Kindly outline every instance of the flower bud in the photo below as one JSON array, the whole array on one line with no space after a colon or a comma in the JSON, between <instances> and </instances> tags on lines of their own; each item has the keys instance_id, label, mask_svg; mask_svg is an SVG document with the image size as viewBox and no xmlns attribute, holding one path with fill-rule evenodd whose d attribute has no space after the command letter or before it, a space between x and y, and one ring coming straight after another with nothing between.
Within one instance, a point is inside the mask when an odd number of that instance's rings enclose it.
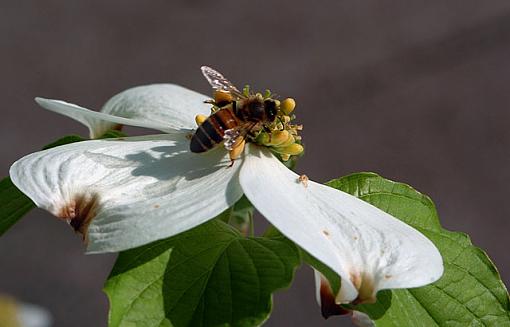
<instances>
[{"instance_id":1,"label":"flower bud","mask_svg":"<svg viewBox=\"0 0 510 327\"><path fill-rule=\"evenodd\" d=\"M277 131L279 130L275 131L272 131L270 140L269 145L276 146L277 146L286 142L287 142L290 136L289 132L285 130L281 131Z\"/></svg>"},{"instance_id":2,"label":"flower bud","mask_svg":"<svg viewBox=\"0 0 510 327\"><path fill-rule=\"evenodd\" d=\"M270 135L265 132L261 132L257 137L256 141L258 144L267 145L270 141Z\"/></svg>"},{"instance_id":3,"label":"flower bud","mask_svg":"<svg viewBox=\"0 0 510 327\"><path fill-rule=\"evenodd\" d=\"M204 115L200 114L196 115L195 119L197 126L200 126L208 117Z\"/></svg>"},{"instance_id":4,"label":"flower bud","mask_svg":"<svg viewBox=\"0 0 510 327\"><path fill-rule=\"evenodd\" d=\"M294 136L293 136L289 134L289 136L287 140L288 141L286 141L281 144L277 146L279 147L285 147L290 145L294 143L295 143L295 139Z\"/></svg>"},{"instance_id":5,"label":"flower bud","mask_svg":"<svg viewBox=\"0 0 510 327\"><path fill-rule=\"evenodd\" d=\"M296 104L294 99L290 98L286 98L286 99L282 101L280 105L280 109L285 115L289 115L295 108Z\"/></svg>"},{"instance_id":6,"label":"flower bud","mask_svg":"<svg viewBox=\"0 0 510 327\"><path fill-rule=\"evenodd\" d=\"M297 155L301 154L304 150L303 146L297 143L294 143L286 147L280 148L277 149L278 152L285 154L293 155Z\"/></svg>"}]
</instances>

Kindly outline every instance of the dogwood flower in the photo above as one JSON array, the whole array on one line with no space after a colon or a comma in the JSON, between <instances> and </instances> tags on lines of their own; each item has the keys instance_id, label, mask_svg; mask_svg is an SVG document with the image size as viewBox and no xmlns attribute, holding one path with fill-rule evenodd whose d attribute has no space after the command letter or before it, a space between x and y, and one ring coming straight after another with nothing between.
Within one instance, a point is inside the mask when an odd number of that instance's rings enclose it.
<instances>
[{"instance_id":1,"label":"dogwood flower","mask_svg":"<svg viewBox=\"0 0 510 327\"><path fill-rule=\"evenodd\" d=\"M258 211L288 238L336 272L341 278L341 290L336 296L337 303L374 301L376 292L382 289L419 287L436 281L443 273L442 258L433 243L416 230L381 210L351 195L312 181L304 182L302 178L282 164L268 148L251 143L231 168L227 150L220 146L207 152L199 154L189 152L189 135L196 127L194 119L196 115L210 115L210 105L203 103L209 97L170 83L131 88L113 97L97 112L62 101L37 98L37 102L44 108L70 117L86 125L92 138L97 138L109 129L127 125L143 127L161 131L165 134L109 139L98 139L65 145L27 155L12 165L10 175L16 186L33 200L36 205L65 220L85 236L89 253L122 251L181 233L215 217L231 206L245 194Z\"/></svg>"}]
</instances>

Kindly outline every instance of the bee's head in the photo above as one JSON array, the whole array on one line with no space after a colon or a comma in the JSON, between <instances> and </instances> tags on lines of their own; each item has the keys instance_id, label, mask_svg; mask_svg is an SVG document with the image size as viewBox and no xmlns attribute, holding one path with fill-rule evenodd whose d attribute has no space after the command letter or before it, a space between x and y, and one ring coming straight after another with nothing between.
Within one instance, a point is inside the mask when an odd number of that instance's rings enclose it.
<instances>
[{"instance_id":1,"label":"bee's head","mask_svg":"<svg viewBox=\"0 0 510 327\"><path fill-rule=\"evenodd\" d=\"M275 120L277 113L277 109L276 102L272 99L266 99L265 101L264 99L264 104L265 112L267 119L269 122L273 122Z\"/></svg>"}]
</instances>

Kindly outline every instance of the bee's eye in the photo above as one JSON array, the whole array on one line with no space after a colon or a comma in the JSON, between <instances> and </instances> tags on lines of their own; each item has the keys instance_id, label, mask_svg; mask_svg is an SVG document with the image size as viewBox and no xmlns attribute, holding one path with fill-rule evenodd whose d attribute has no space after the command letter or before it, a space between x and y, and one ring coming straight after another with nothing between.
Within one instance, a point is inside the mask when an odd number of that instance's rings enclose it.
<instances>
[{"instance_id":1,"label":"bee's eye","mask_svg":"<svg viewBox=\"0 0 510 327\"><path fill-rule=\"evenodd\" d=\"M265 100L264 102L266 113L268 120L272 122L276 118L277 112L276 104L275 101L268 99L269 100Z\"/></svg>"}]
</instances>

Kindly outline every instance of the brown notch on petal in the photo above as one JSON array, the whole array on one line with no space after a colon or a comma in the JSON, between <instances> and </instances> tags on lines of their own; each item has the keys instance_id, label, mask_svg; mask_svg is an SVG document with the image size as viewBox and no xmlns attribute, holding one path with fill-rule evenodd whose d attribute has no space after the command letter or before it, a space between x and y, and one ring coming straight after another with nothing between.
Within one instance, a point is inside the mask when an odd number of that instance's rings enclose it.
<instances>
[{"instance_id":1,"label":"brown notch on petal","mask_svg":"<svg viewBox=\"0 0 510 327\"><path fill-rule=\"evenodd\" d=\"M351 281L354 285L358 291L358 297L351 303L355 304L374 303L376 302L376 295L374 281L372 277L365 273L352 273L351 271L350 277Z\"/></svg>"},{"instance_id":2,"label":"brown notch on petal","mask_svg":"<svg viewBox=\"0 0 510 327\"><path fill-rule=\"evenodd\" d=\"M84 241L87 242L87 233L89 224L96 215L99 201L99 197L97 193L88 193L74 196L73 199L61 208L57 216L60 218L65 219L76 232L81 234Z\"/></svg>"},{"instance_id":3,"label":"brown notch on petal","mask_svg":"<svg viewBox=\"0 0 510 327\"><path fill-rule=\"evenodd\" d=\"M111 129L113 130L122 131L123 125L121 124L117 124L113 126L112 127Z\"/></svg>"},{"instance_id":4,"label":"brown notch on petal","mask_svg":"<svg viewBox=\"0 0 510 327\"><path fill-rule=\"evenodd\" d=\"M350 313L350 310L345 309L340 305L335 302L335 296L328 281L323 277L321 276L320 288L321 310L322 316L327 320L330 316L339 315L345 315Z\"/></svg>"}]
</instances>

